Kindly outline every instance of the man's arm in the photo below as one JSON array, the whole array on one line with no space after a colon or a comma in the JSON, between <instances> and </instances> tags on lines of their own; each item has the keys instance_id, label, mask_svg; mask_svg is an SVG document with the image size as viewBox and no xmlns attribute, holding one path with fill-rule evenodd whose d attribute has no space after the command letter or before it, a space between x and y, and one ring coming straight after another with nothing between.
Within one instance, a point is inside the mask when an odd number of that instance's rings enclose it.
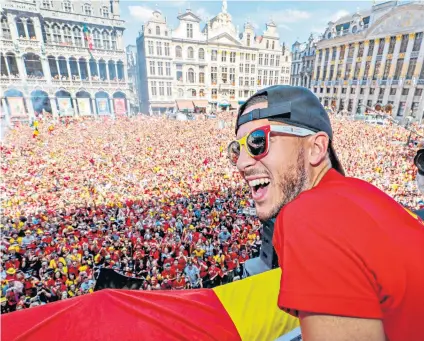
<instances>
[{"instance_id":1,"label":"man's arm","mask_svg":"<svg viewBox=\"0 0 424 341\"><path fill-rule=\"evenodd\" d=\"M302 332L302 337L304 341L384 341L386 340L382 321L378 319L367 319L337 316L316 314L304 312L299 312L300 323Z\"/></svg>"}]
</instances>

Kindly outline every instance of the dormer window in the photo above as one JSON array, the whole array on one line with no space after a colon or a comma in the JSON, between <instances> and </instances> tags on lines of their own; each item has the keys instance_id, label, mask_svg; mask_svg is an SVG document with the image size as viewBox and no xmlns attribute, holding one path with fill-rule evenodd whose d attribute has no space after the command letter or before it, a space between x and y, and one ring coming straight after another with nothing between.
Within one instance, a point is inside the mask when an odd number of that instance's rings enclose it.
<instances>
[{"instance_id":1,"label":"dormer window","mask_svg":"<svg viewBox=\"0 0 424 341\"><path fill-rule=\"evenodd\" d=\"M193 24L191 23L187 23L187 38L193 38Z\"/></svg>"},{"instance_id":2,"label":"dormer window","mask_svg":"<svg viewBox=\"0 0 424 341\"><path fill-rule=\"evenodd\" d=\"M160 35L160 27L158 26L156 26L156 35Z\"/></svg>"}]
</instances>

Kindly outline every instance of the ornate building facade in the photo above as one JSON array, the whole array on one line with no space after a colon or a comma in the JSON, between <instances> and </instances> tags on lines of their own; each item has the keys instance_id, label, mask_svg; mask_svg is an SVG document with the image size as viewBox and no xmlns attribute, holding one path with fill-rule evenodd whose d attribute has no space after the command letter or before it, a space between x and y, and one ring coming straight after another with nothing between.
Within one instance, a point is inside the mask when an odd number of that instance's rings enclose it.
<instances>
[{"instance_id":1,"label":"ornate building facade","mask_svg":"<svg viewBox=\"0 0 424 341\"><path fill-rule=\"evenodd\" d=\"M365 108L382 107L396 117L400 118L409 117L416 120L422 120L424 109L424 69L423 65L424 55L424 6L422 2L414 1L403 3L395 1L389 1L374 6L368 11L342 18L335 22L329 22L323 37L317 44L317 50L314 69L314 76L311 86L313 91L321 100L324 105L333 107L336 111L345 110L353 114L363 112Z\"/></svg>"},{"instance_id":2,"label":"ornate building facade","mask_svg":"<svg viewBox=\"0 0 424 341\"><path fill-rule=\"evenodd\" d=\"M312 74L313 74L315 58L316 42L312 34L311 34L307 42L301 43L297 41L292 45L292 49L291 54L292 58L291 73L291 85L297 86L301 86L309 88L311 84Z\"/></svg>"},{"instance_id":3,"label":"ornate building facade","mask_svg":"<svg viewBox=\"0 0 424 341\"><path fill-rule=\"evenodd\" d=\"M290 84L290 52L281 44L276 24L272 21L266 24L266 29L262 36L256 36L251 23L245 23L242 33L232 22L232 18L227 9L227 2L224 0L219 14L210 20L201 29L201 19L190 10L178 16L179 26L173 31L159 10L154 11L150 20L143 26L137 41L137 50L140 80L139 91L142 112L155 111L165 111L175 107L181 110L201 110L230 107L235 108L260 88L276 84Z\"/></svg>"},{"instance_id":4,"label":"ornate building facade","mask_svg":"<svg viewBox=\"0 0 424 341\"><path fill-rule=\"evenodd\" d=\"M130 104L132 106L130 111L133 113L139 113L139 94L138 96L139 84L138 70L137 61L137 49L135 45L127 45L126 49L128 74L128 85L130 90L133 94L134 98L134 102Z\"/></svg>"},{"instance_id":5,"label":"ornate building facade","mask_svg":"<svg viewBox=\"0 0 424 341\"><path fill-rule=\"evenodd\" d=\"M50 112L55 116L127 114L134 99L128 86L127 63L123 41L124 21L120 19L119 0L90 2L58 1L45 0L41 1L28 0L24 1L9 0L1 3L0 47L1 57L0 74L2 115L17 120L27 120L39 113Z\"/></svg>"}]
</instances>

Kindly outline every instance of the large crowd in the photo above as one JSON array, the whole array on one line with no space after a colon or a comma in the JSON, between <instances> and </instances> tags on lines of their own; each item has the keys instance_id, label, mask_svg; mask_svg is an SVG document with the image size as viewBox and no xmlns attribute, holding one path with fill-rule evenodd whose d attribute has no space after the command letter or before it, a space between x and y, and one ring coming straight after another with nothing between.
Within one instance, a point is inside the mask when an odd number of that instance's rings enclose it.
<instances>
[{"instance_id":1,"label":"large crowd","mask_svg":"<svg viewBox=\"0 0 424 341\"><path fill-rule=\"evenodd\" d=\"M249 192L235 168L230 165L226 156L226 146L234 136L234 114L221 114L218 120L197 119L185 122L143 116L113 120L75 120L63 122L39 122L36 135L33 127L19 126L9 132L1 148L1 241L0 248L1 312L13 311L93 292L97 274L101 268L112 268L123 275L141 279L145 290L175 290L187 288L210 287L241 278L245 261L259 254L261 224L255 216ZM409 132L390 123L384 126L375 125L334 118L335 148L348 175L361 178L374 184L408 208L415 209L424 206L415 184L415 170L412 162L415 150L413 142L407 144ZM226 125L218 124L219 120L227 121Z\"/></svg>"}]
</instances>

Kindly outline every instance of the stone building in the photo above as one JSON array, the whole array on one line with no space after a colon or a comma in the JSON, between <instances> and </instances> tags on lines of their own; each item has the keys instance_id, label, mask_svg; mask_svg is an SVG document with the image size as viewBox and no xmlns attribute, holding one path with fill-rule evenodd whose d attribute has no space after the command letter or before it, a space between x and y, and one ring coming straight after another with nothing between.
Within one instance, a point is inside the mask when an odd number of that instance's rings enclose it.
<instances>
[{"instance_id":1,"label":"stone building","mask_svg":"<svg viewBox=\"0 0 424 341\"><path fill-rule=\"evenodd\" d=\"M297 41L292 45L292 50L291 55L292 59L291 70L291 85L297 86L301 86L309 88L311 84L312 74L313 74L315 58L316 40L311 33L307 42L301 43Z\"/></svg>"},{"instance_id":2,"label":"stone building","mask_svg":"<svg viewBox=\"0 0 424 341\"><path fill-rule=\"evenodd\" d=\"M223 0L221 12L201 27L202 20L189 9L178 16L179 24L173 31L169 26L166 19L158 9L154 11L150 20L143 26L137 41L137 51L140 81L139 88L141 112L158 111L163 112L175 107L179 110L199 111L235 108L260 88L281 83L289 84L290 72L290 51L280 44L280 39L276 25L272 20L266 24L266 29L261 36L256 35L252 25L248 21L241 32L232 22L232 18L227 9L227 2Z\"/></svg>"}]
</instances>

